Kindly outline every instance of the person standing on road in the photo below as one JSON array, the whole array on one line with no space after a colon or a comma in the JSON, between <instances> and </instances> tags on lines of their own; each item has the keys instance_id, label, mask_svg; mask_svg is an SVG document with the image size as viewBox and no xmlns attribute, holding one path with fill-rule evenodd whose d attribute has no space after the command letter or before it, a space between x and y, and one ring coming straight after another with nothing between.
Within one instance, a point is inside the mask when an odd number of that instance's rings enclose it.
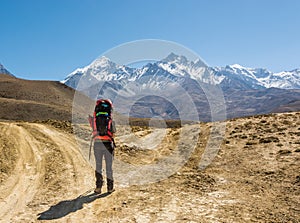
<instances>
[{"instance_id":1,"label":"person standing on road","mask_svg":"<svg viewBox=\"0 0 300 223\"><path fill-rule=\"evenodd\" d=\"M104 157L106 169L107 191L108 193L112 193L114 190L114 185L112 163L113 165L114 151L115 146L114 139L114 134L116 130L115 124L112 119L112 108L113 110L112 102L108 99L101 99L97 100L95 108L93 117L89 117L90 124L93 130L92 136L94 141L94 153L96 164L95 176L96 178L96 188L93 192L100 194L101 192L104 181L102 171L103 159Z\"/></svg>"}]
</instances>

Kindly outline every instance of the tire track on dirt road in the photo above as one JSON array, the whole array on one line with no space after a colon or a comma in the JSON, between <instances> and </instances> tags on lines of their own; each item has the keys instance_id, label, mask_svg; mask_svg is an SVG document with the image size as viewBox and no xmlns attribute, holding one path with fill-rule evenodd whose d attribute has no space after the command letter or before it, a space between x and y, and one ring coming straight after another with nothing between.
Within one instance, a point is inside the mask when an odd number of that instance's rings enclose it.
<instances>
[{"instance_id":1,"label":"tire track on dirt road","mask_svg":"<svg viewBox=\"0 0 300 223\"><path fill-rule=\"evenodd\" d=\"M4 125L9 125L6 134L7 138L12 142L13 142L19 153L19 158L16 163L14 170L10 176L1 186L2 195L1 200L2 206L0 218L2 220L8 222L12 219L13 216L17 214L25 208L27 203L33 199L34 195L38 191L39 183L40 179L44 173L43 169L43 163L39 161L41 161L41 154L38 148L37 141L25 130L21 127L15 124L9 124L5 123Z\"/></svg>"},{"instance_id":2,"label":"tire track on dirt road","mask_svg":"<svg viewBox=\"0 0 300 223\"><path fill-rule=\"evenodd\" d=\"M37 218L37 214L46 210L50 204L54 204L58 202L69 200L90 189L93 178L93 173L91 168L82 156L72 135L59 131L49 126L41 124L23 123L0 123L2 129L6 139L16 148L18 154L18 158L15 162L15 167L8 178L3 181L0 186L1 196L0 198L1 208L0 216L1 222L31 222Z\"/></svg>"}]
</instances>

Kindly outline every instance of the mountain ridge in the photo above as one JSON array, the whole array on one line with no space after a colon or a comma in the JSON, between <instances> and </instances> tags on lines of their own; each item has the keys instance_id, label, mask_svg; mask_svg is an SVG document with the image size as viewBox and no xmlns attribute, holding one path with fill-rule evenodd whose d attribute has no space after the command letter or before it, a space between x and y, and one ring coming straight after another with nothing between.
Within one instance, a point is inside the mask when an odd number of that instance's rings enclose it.
<instances>
[{"instance_id":1,"label":"mountain ridge","mask_svg":"<svg viewBox=\"0 0 300 223\"><path fill-rule=\"evenodd\" d=\"M208 67L200 60L191 61L184 57L172 53L162 60L146 64L140 68L132 68L114 63L105 57L98 58L88 66L75 70L62 82L67 85L82 92L94 100L99 97L112 99L119 113L135 117L150 118L154 116L160 116L166 119L176 119L195 120L195 114L197 113L201 121L210 121L223 120L227 118L231 118L270 113L276 111L296 111L300 110L300 87L300 76L297 68L292 72L273 73L266 69L260 68L246 68L237 64L220 67ZM192 102L188 107L187 103L191 98ZM197 110L191 111L191 107L195 106ZM181 112L185 117L180 116Z\"/></svg>"},{"instance_id":2,"label":"mountain ridge","mask_svg":"<svg viewBox=\"0 0 300 223\"><path fill-rule=\"evenodd\" d=\"M195 61L190 61L185 57L171 53L165 58L159 61L153 63L149 63L140 68L133 68L123 65L118 65L105 56L99 57L86 67L77 69L68 75L62 82L71 87L76 88L79 81L77 77L89 78L101 81L108 81L119 80L125 78L134 81L151 71L149 68L153 67L153 65L157 65L161 71L178 77L188 77L196 80L202 82L217 85L226 88L230 87L230 83L234 82L238 82L240 86L244 85L252 89L270 88L273 87L285 89L300 89L300 69L296 68L290 71L272 72L264 68L250 68L244 67L238 64L228 65L224 67L210 67L206 65L199 59Z\"/></svg>"}]
</instances>

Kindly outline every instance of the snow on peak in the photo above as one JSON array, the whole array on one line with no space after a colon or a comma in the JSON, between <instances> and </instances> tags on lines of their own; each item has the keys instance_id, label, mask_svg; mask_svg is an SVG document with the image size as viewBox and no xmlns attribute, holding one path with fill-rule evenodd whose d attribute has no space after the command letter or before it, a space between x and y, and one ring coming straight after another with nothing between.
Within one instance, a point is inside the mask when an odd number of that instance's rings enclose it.
<instances>
[{"instance_id":1,"label":"snow on peak","mask_svg":"<svg viewBox=\"0 0 300 223\"><path fill-rule=\"evenodd\" d=\"M99 67L103 67L117 65L114 63L108 58L104 56L102 56L98 58L92 62L89 66Z\"/></svg>"},{"instance_id":2,"label":"snow on peak","mask_svg":"<svg viewBox=\"0 0 300 223\"><path fill-rule=\"evenodd\" d=\"M244 67L239 64L231 64L233 65L229 65L229 67L239 69L248 69Z\"/></svg>"},{"instance_id":3,"label":"snow on peak","mask_svg":"<svg viewBox=\"0 0 300 223\"><path fill-rule=\"evenodd\" d=\"M207 67L207 66L202 60L198 58L199 59L197 59L193 62L194 66L201 67Z\"/></svg>"},{"instance_id":4,"label":"snow on peak","mask_svg":"<svg viewBox=\"0 0 300 223\"><path fill-rule=\"evenodd\" d=\"M161 60L161 62L166 63L180 63L184 64L189 62L188 61L186 57L182 55L177 55L173 53L170 53L167 57Z\"/></svg>"},{"instance_id":5,"label":"snow on peak","mask_svg":"<svg viewBox=\"0 0 300 223\"><path fill-rule=\"evenodd\" d=\"M182 78L182 77L194 79L209 84L224 84L233 82L238 83L242 83L243 86L251 86L254 88L259 88L264 87L268 88L272 87L287 88L300 88L300 69L296 69L292 71L276 73L271 72L263 68L250 68L242 66L239 64L234 64L223 67L209 67L200 59L193 61L188 60L185 56L170 53L167 57L159 61L145 65L141 68L131 68L124 65L119 65L113 62L108 58L104 56L98 58L89 65L83 68L79 68L66 77L63 83L75 84L82 79L83 80L91 81L95 80L104 81L120 80L137 81L143 77L149 77L153 75L165 76L168 77L173 75L174 78Z\"/></svg>"}]
</instances>

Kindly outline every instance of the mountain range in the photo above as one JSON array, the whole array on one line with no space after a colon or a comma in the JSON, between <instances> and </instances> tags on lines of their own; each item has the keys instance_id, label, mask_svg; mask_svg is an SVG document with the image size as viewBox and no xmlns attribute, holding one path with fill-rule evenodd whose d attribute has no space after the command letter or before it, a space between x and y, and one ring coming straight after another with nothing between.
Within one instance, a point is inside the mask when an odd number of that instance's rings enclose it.
<instances>
[{"instance_id":1,"label":"mountain range","mask_svg":"<svg viewBox=\"0 0 300 223\"><path fill-rule=\"evenodd\" d=\"M67 85L82 92L93 99L100 97L111 98L116 105L118 112L137 117L149 117L158 116L168 119L182 119L182 113L185 119L194 119L195 110L190 107L195 106L199 119L203 121L221 120L231 118L276 112L295 111L300 110L300 69L275 73L263 68L247 68L237 64L220 67L209 67L200 60L190 61L185 57L172 53L160 61L146 64L140 68L134 68L123 65L118 65L106 57L100 57L84 68L77 69L66 77L62 82ZM193 101L187 104L189 98Z\"/></svg>"},{"instance_id":2,"label":"mountain range","mask_svg":"<svg viewBox=\"0 0 300 223\"><path fill-rule=\"evenodd\" d=\"M141 68L133 68L123 65L119 65L113 62L108 58L103 56L97 59L87 66L86 67L77 69L67 76L62 82L71 87L76 88L79 81L88 85L93 83L93 81L112 81L126 79L129 81L136 81L141 79L146 76L154 74L157 76L164 76L172 79L176 79L186 77L208 84L219 85L223 88L254 89L272 88L291 89L300 89L300 69L295 69L291 71L286 71L275 73L263 68L247 68L237 64L232 65L228 65L224 67L207 67L201 60L189 61L186 57L177 55L171 53L170 55L160 61L153 63L149 63ZM79 88L86 88L85 84Z\"/></svg>"},{"instance_id":3,"label":"mountain range","mask_svg":"<svg viewBox=\"0 0 300 223\"><path fill-rule=\"evenodd\" d=\"M176 55L172 53L163 60L146 64L139 69L117 64L105 57L100 57L86 67L77 69L66 77L63 83L82 92L92 100L85 98L80 94L75 93L69 94L69 90L62 85L57 93L61 91L61 96L57 95L55 97L60 99L65 98L64 90L68 90L68 107L73 106L73 110L69 108L64 112L63 119L70 119L71 112L81 114L90 113L94 105L93 100L99 97L109 98L113 100L117 113L133 117L161 117L165 119L179 119L208 121L221 120L231 118L278 112L300 111L299 69L285 72L275 73L259 68L246 68L236 64L223 67L209 67L199 60L189 61L186 57ZM0 93L2 114L9 115L1 118L20 119L24 112L17 114L13 111L18 111L20 103L25 103L26 111L28 110L28 119L34 119L51 116L59 119L63 116L51 109L57 101L49 103L43 99L52 99L52 92L49 97L47 89L57 88L57 83L37 81L26 81L15 77L1 65L1 84ZM45 112L31 113L40 110L34 107L41 106L41 102ZM48 108L51 108L49 115L44 116ZM65 101L63 100L58 103L64 107ZM43 100L37 98L37 94L42 96ZM37 100L38 103L32 102Z\"/></svg>"}]
</instances>

